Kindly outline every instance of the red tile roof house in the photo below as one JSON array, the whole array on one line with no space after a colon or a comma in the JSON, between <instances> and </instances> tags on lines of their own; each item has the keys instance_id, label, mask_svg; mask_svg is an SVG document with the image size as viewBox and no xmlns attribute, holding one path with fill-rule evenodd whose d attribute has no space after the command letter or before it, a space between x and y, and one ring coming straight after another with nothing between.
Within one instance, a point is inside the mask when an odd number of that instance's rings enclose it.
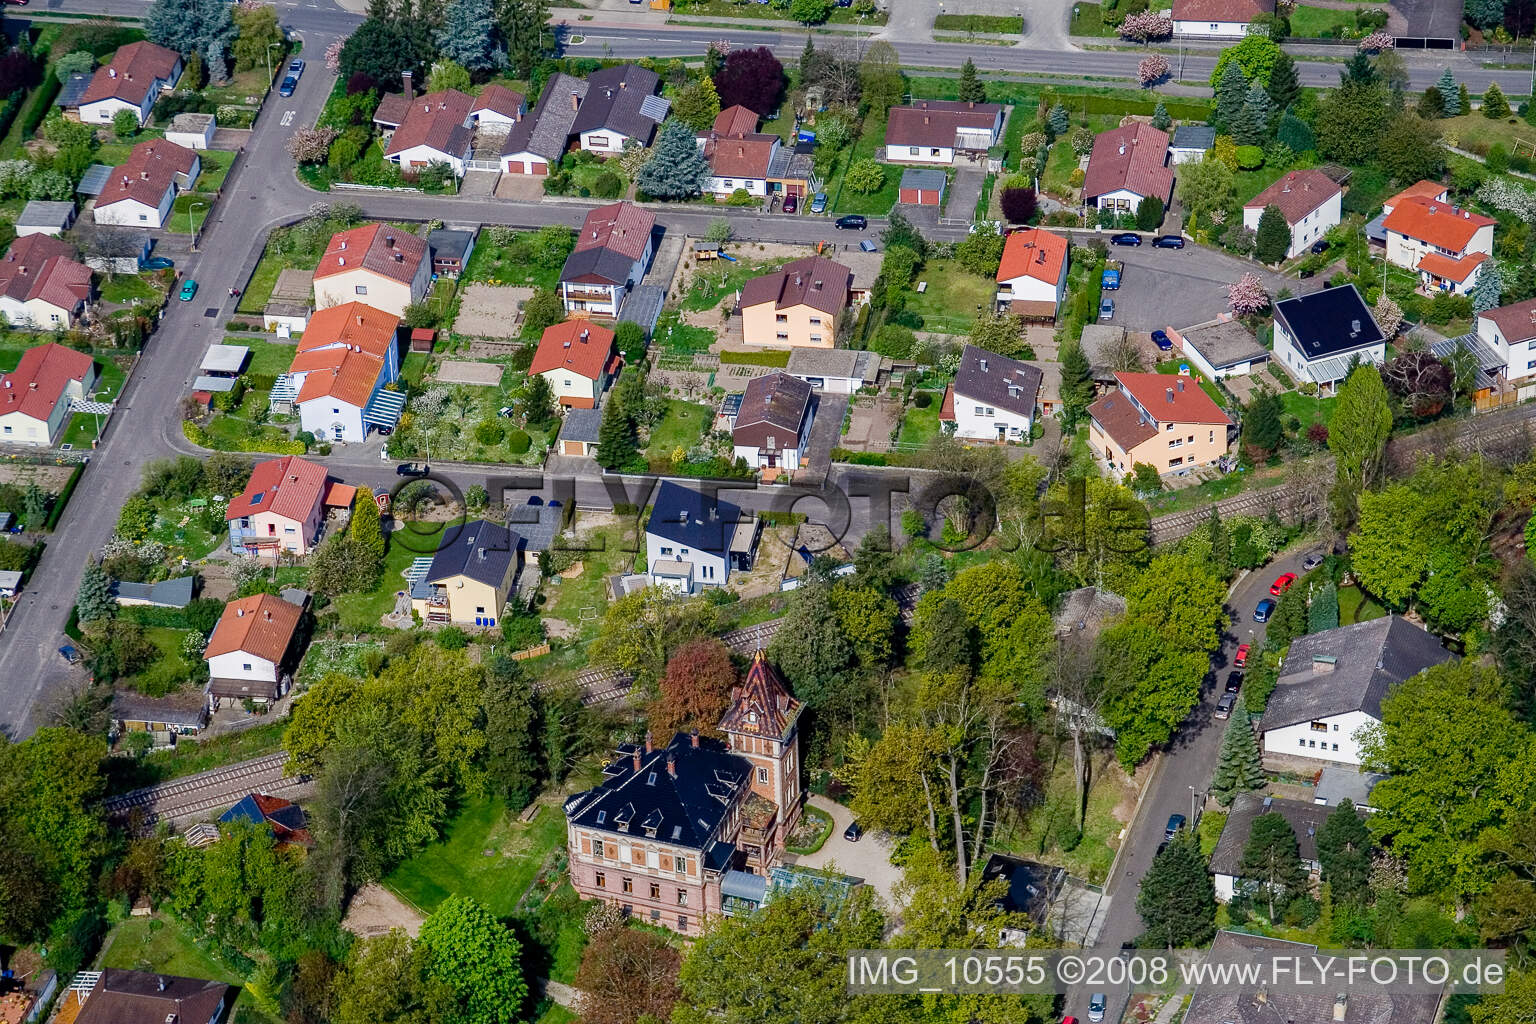
<instances>
[{"instance_id":1,"label":"red tile roof house","mask_svg":"<svg viewBox=\"0 0 1536 1024\"><path fill-rule=\"evenodd\" d=\"M578 235L574 250L567 258L560 274L561 297L566 311L571 316L616 318L631 288L640 282L649 265L653 252L652 234L655 226L655 215L629 202L618 202L595 208L588 214Z\"/></svg>"},{"instance_id":2,"label":"red tile roof house","mask_svg":"<svg viewBox=\"0 0 1536 1024\"><path fill-rule=\"evenodd\" d=\"M427 241L411 233L391 225L372 223L334 234L313 275L315 307L322 309L358 300L385 312L403 317L406 305L422 300L430 287L431 263Z\"/></svg>"},{"instance_id":3,"label":"red tile roof house","mask_svg":"<svg viewBox=\"0 0 1536 1024\"><path fill-rule=\"evenodd\" d=\"M434 163L447 163L457 177L463 175L471 152L474 135L470 115L475 101L468 95L453 88L409 99L401 124L389 136L384 157L400 167L404 174L415 175Z\"/></svg>"},{"instance_id":4,"label":"red tile roof house","mask_svg":"<svg viewBox=\"0 0 1536 1024\"><path fill-rule=\"evenodd\" d=\"M110 124L119 111L133 110L140 127L148 120L154 104L163 89L172 88L179 80L183 67L182 56L173 50L149 42L139 41L120 47L106 66L97 69L79 102L78 119L87 124Z\"/></svg>"},{"instance_id":5,"label":"red tile roof house","mask_svg":"<svg viewBox=\"0 0 1536 1024\"><path fill-rule=\"evenodd\" d=\"M1291 230L1291 242L1285 258L1294 257L1319 240L1332 228L1340 224L1342 191L1339 185L1319 170L1304 169L1287 173L1245 205L1243 213L1244 227L1256 230L1264 210L1271 204L1279 208Z\"/></svg>"},{"instance_id":6,"label":"red tile roof house","mask_svg":"<svg viewBox=\"0 0 1536 1024\"><path fill-rule=\"evenodd\" d=\"M1263 13L1272 13L1276 10L1274 0L1174 0L1171 14L1175 35L1193 35L1226 38L1240 38L1247 34L1251 20Z\"/></svg>"},{"instance_id":7,"label":"red tile roof house","mask_svg":"<svg viewBox=\"0 0 1536 1024\"><path fill-rule=\"evenodd\" d=\"M384 390L399 375L399 317L358 301L320 310L311 319L299 341L289 371L274 388L275 400L298 406L302 429L332 441L357 442L364 440L371 427L393 427L406 400L403 392Z\"/></svg>"},{"instance_id":8,"label":"red tile roof house","mask_svg":"<svg viewBox=\"0 0 1536 1024\"><path fill-rule=\"evenodd\" d=\"M143 141L133 147L128 161L112 170L93 207L96 223L149 228L165 227L178 191L190 189L201 172L201 159L195 151L162 140Z\"/></svg>"},{"instance_id":9,"label":"red tile roof house","mask_svg":"<svg viewBox=\"0 0 1536 1024\"><path fill-rule=\"evenodd\" d=\"M1138 122L1098 134L1095 138L1086 172L1083 193L1084 202L1101 210L1114 210L1134 213L1143 198L1157 197L1166 204L1171 196L1174 180L1173 170L1166 166L1170 136L1148 124Z\"/></svg>"},{"instance_id":10,"label":"red tile roof house","mask_svg":"<svg viewBox=\"0 0 1536 1024\"><path fill-rule=\"evenodd\" d=\"M275 557L279 551L306 556L319 541L328 506L350 506L352 489L329 480L323 467L295 455L257 463L244 490L230 502L227 512L230 547L233 554L254 557Z\"/></svg>"},{"instance_id":11,"label":"red tile roof house","mask_svg":"<svg viewBox=\"0 0 1536 1024\"><path fill-rule=\"evenodd\" d=\"M543 333L528 372L544 376L549 382L558 404L567 408L594 409L608 384L619 372L621 360L614 346L614 331L586 320L571 320L547 328Z\"/></svg>"},{"instance_id":12,"label":"red tile roof house","mask_svg":"<svg viewBox=\"0 0 1536 1024\"><path fill-rule=\"evenodd\" d=\"M16 369L0 378L0 443L43 447L51 445L69 421L72 400L85 398L95 385L98 373L90 355L53 343L49 343L26 350Z\"/></svg>"},{"instance_id":13,"label":"red tile roof house","mask_svg":"<svg viewBox=\"0 0 1536 1024\"><path fill-rule=\"evenodd\" d=\"M1491 255L1496 221L1443 201L1421 195L1412 195L1405 198L1394 197L1395 204L1382 223L1387 235L1386 259L1393 264L1418 271L1422 290L1466 294L1475 287L1481 266Z\"/></svg>"},{"instance_id":14,"label":"red tile roof house","mask_svg":"<svg viewBox=\"0 0 1536 1024\"><path fill-rule=\"evenodd\" d=\"M1003 106L995 104L940 100L923 100L908 106L893 107L888 112L884 141L886 160L896 162L953 165L959 156L974 162L998 142L1003 126Z\"/></svg>"},{"instance_id":15,"label":"red tile roof house","mask_svg":"<svg viewBox=\"0 0 1536 1024\"><path fill-rule=\"evenodd\" d=\"M209 639L204 655L210 676L206 691L210 711L217 710L222 699L250 700L262 703L280 698L291 683L291 674L302 652L294 642L304 610L276 595L262 593L228 603Z\"/></svg>"},{"instance_id":16,"label":"red tile roof house","mask_svg":"<svg viewBox=\"0 0 1536 1024\"><path fill-rule=\"evenodd\" d=\"M1012 232L1007 238L996 277L998 288L996 299L1000 305L1007 304L1012 312L1032 319L1053 321L1064 293L1067 274L1069 242L1066 238L1041 228L1029 228Z\"/></svg>"},{"instance_id":17,"label":"red tile roof house","mask_svg":"<svg viewBox=\"0 0 1536 1024\"><path fill-rule=\"evenodd\" d=\"M0 259L0 312L11 326L49 329L69 327L90 301L92 296L92 274L89 268L75 260L75 250L66 243L45 234L34 234L18 238Z\"/></svg>"}]
</instances>

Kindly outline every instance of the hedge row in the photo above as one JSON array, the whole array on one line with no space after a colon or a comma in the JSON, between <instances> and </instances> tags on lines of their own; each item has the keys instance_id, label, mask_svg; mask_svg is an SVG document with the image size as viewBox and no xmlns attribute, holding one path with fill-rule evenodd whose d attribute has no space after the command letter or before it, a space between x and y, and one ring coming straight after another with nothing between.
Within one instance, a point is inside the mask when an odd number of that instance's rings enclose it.
<instances>
[{"instance_id":1,"label":"hedge row","mask_svg":"<svg viewBox=\"0 0 1536 1024\"><path fill-rule=\"evenodd\" d=\"M725 364L737 364L758 365L779 368L786 367L791 354L789 350L770 350L757 351L722 351L719 355L720 363Z\"/></svg>"},{"instance_id":2,"label":"hedge row","mask_svg":"<svg viewBox=\"0 0 1536 1024\"><path fill-rule=\"evenodd\" d=\"M1073 94L1042 93L1040 104L1042 115L1059 101L1073 115L1087 114L1118 115L1130 114L1149 115L1154 114L1158 99L1142 99L1129 97ZM1164 106L1171 117L1178 120L1207 121L1211 115L1211 109L1208 105L1189 102L1163 99Z\"/></svg>"},{"instance_id":3,"label":"hedge row","mask_svg":"<svg viewBox=\"0 0 1536 1024\"><path fill-rule=\"evenodd\" d=\"M56 528L58 522L80 479L86 464L82 462L76 464L66 483L56 498L45 521L44 529L50 532Z\"/></svg>"},{"instance_id":4,"label":"hedge row","mask_svg":"<svg viewBox=\"0 0 1536 1024\"><path fill-rule=\"evenodd\" d=\"M303 441L294 439L281 442L268 438L259 437L238 439L226 442L212 438L204 428L194 421L188 420L183 422L183 433L188 440L202 447L217 450L267 453L283 455L301 455L306 453L307 447Z\"/></svg>"}]
</instances>

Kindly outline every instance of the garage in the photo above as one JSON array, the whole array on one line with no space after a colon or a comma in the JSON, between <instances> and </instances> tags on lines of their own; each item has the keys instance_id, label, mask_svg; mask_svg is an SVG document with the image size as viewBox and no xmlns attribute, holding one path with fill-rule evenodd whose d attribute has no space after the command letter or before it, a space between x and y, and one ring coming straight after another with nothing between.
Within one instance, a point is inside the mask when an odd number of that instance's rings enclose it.
<instances>
[{"instance_id":1,"label":"garage","mask_svg":"<svg viewBox=\"0 0 1536 1024\"><path fill-rule=\"evenodd\" d=\"M526 164L522 161L509 161L505 169L506 173L517 174L521 174L526 173L524 169Z\"/></svg>"},{"instance_id":2,"label":"garage","mask_svg":"<svg viewBox=\"0 0 1536 1024\"><path fill-rule=\"evenodd\" d=\"M946 183L946 175L944 171L930 168L908 168L903 173L900 184L898 202L905 205L928 206L938 207L942 205Z\"/></svg>"}]
</instances>

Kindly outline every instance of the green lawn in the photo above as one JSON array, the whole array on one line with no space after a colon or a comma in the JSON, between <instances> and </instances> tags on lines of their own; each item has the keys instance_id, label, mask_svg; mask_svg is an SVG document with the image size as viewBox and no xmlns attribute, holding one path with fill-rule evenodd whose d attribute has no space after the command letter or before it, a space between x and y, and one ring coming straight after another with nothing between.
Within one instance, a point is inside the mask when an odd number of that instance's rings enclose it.
<instances>
[{"instance_id":1,"label":"green lawn","mask_svg":"<svg viewBox=\"0 0 1536 1024\"><path fill-rule=\"evenodd\" d=\"M206 425L208 447L215 450L230 451L277 452L284 445L292 441L293 435L283 427L273 424L258 424L251 420L228 414L215 414ZM251 391L247 395L257 395L266 393Z\"/></svg>"},{"instance_id":2,"label":"green lawn","mask_svg":"<svg viewBox=\"0 0 1536 1024\"><path fill-rule=\"evenodd\" d=\"M662 350L661 355L688 356L706 351L716 342L716 333L710 329L680 322L677 310L668 310L660 316L652 341Z\"/></svg>"},{"instance_id":3,"label":"green lawn","mask_svg":"<svg viewBox=\"0 0 1536 1024\"><path fill-rule=\"evenodd\" d=\"M726 297L734 294L746 280L777 269L778 264L773 261L746 260L738 258L738 262L714 260L707 269L702 268L692 277L688 291L683 296L681 305L684 310L699 312L717 309Z\"/></svg>"},{"instance_id":4,"label":"green lawn","mask_svg":"<svg viewBox=\"0 0 1536 1024\"><path fill-rule=\"evenodd\" d=\"M261 314L282 269L312 270L319 262L332 235L348 226L338 221L306 221L276 229L269 234L261 257L243 291L237 307L239 312L247 314ZM415 233L416 225L396 223L404 231ZM197 216L200 220L205 214L199 209ZM180 230L185 230L185 213Z\"/></svg>"},{"instance_id":5,"label":"green lawn","mask_svg":"<svg viewBox=\"0 0 1536 1024\"><path fill-rule=\"evenodd\" d=\"M471 894L499 918L512 916L520 900L548 859L565 844L566 822L558 806L543 805L530 823L523 823L498 799L471 800L444 828L441 840L403 863L383 880L387 887L421 911L429 913L451 894Z\"/></svg>"},{"instance_id":6,"label":"green lawn","mask_svg":"<svg viewBox=\"0 0 1536 1024\"><path fill-rule=\"evenodd\" d=\"M612 171L618 178L621 186L619 195L623 196L629 185L629 183L616 160L594 161L573 167L571 171L571 179L574 193L579 196L584 194L580 191L583 187L588 190L586 194L595 196L595 183L597 178L606 171Z\"/></svg>"},{"instance_id":7,"label":"green lawn","mask_svg":"<svg viewBox=\"0 0 1536 1024\"><path fill-rule=\"evenodd\" d=\"M1385 616L1387 610L1358 587L1340 587L1338 594L1341 625L1347 625L1379 618Z\"/></svg>"},{"instance_id":8,"label":"green lawn","mask_svg":"<svg viewBox=\"0 0 1536 1024\"><path fill-rule=\"evenodd\" d=\"M933 25L935 30L1001 34L1020 34L1023 30L1022 18L1014 16L995 16L968 14L941 14L935 17Z\"/></svg>"},{"instance_id":9,"label":"green lawn","mask_svg":"<svg viewBox=\"0 0 1536 1024\"><path fill-rule=\"evenodd\" d=\"M1248 202L1275 182L1290 168L1267 164L1259 168L1251 170L1242 170L1234 172L1234 184L1237 204L1242 204Z\"/></svg>"},{"instance_id":10,"label":"green lawn","mask_svg":"<svg viewBox=\"0 0 1536 1024\"><path fill-rule=\"evenodd\" d=\"M279 375L287 372L296 351L296 346L291 344L281 344L250 337L230 337L223 338L224 345L246 347L250 350L243 372L250 374Z\"/></svg>"},{"instance_id":11,"label":"green lawn","mask_svg":"<svg viewBox=\"0 0 1536 1024\"><path fill-rule=\"evenodd\" d=\"M173 233L184 234L191 234L202 229L216 202L216 197L210 193L188 192L177 196L173 203L173 210L166 222L165 228Z\"/></svg>"},{"instance_id":12,"label":"green lawn","mask_svg":"<svg viewBox=\"0 0 1536 1024\"><path fill-rule=\"evenodd\" d=\"M1290 15L1291 35L1297 38L1309 38L1342 37L1343 30L1354 30L1356 26L1355 11L1298 5Z\"/></svg>"},{"instance_id":13,"label":"green lawn","mask_svg":"<svg viewBox=\"0 0 1536 1024\"><path fill-rule=\"evenodd\" d=\"M225 151L205 150L201 152L201 172L195 184L194 191L208 193L218 192L224 184L234 159L234 154Z\"/></svg>"},{"instance_id":14,"label":"green lawn","mask_svg":"<svg viewBox=\"0 0 1536 1024\"><path fill-rule=\"evenodd\" d=\"M562 267L558 262L541 263L531 257L527 249L533 238L533 232L521 232L515 235L512 242L505 246L498 246L491 239L488 232L483 232L478 236L468 264L460 280L465 284L478 281L501 285L523 286L552 289L556 287Z\"/></svg>"},{"instance_id":15,"label":"green lawn","mask_svg":"<svg viewBox=\"0 0 1536 1024\"><path fill-rule=\"evenodd\" d=\"M158 297L159 293L150 280L140 275L122 274L105 277L100 288L101 299L108 302L127 304L135 302L148 302Z\"/></svg>"},{"instance_id":16,"label":"green lawn","mask_svg":"<svg viewBox=\"0 0 1536 1024\"><path fill-rule=\"evenodd\" d=\"M186 977L204 978L238 985L240 978L221 963L197 947L179 922L159 915L147 917L131 917L118 924L105 939L101 956L101 967L159 972Z\"/></svg>"},{"instance_id":17,"label":"green lawn","mask_svg":"<svg viewBox=\"0 0 1536 1024\"><path fill-rule=\"evenodd\" d=\"M1123 774L1109 755L1093 757L1084 829L1079 841L1073 824L1075 792L1073 783L1071 750L1063 744L1054 764L1049 765L1045 799L1029 813L1022 823L1000 830L994 843L999 849L1060 866L1094 884L1102 884L1106 877L1118 844L1118 833L1125 824L1113 812L1124 800Z\"/></svg>"},{"instance_id":18,"label":"green lawn","mask_svg":"<svg viewBox=\"0 0 1536 1024\"><path fill-rule=\"evenodd\" d=\"M191 681L198 679L204 675L200 657L195 663L182 655L182 645L189 631L167 627L150 626L145 628L145 638L158 650L158 656L154 662L138 674L124 678L119 681L122 686L151 696L161 696L178 690Z\"/></svg>"},{"instance_id":19,"label":"green lawn","mask_svg":"<svg viewBox=\"0 0 1536 1024\"><path fill-rule=\"evenodd\" d=\"M675 14L696 17L721 17L737 19L759 18L781 20L785 18L785 12L776 6L744 4L727 0L679 0L675 10ZM877 11L865 19L860 17L850 8L834 7L827 19L828 24L885 25L888 15L883 11Z\"/></svg>"},{"instance_id":20,"label":"green lawn","mask_svg":"<svg viewBox=\"0 0 1536 1024\"><path fill-rule=\"evenodd\" d=\"M694 446L707 432L713 421L713 410L707 406L674 399L668 400L666 411L651 432L645 456L655 470L658 464L665 467L670 465L673 452L679 447L686 450Z\"/></svg>"},{"instance_id":21,"label":"green lawn","mask_svg":"<svg viewBox=\"0 0 1536 1024\"><path fill-rule=\"evenodd\" d=\"M983 310L989 306L995 293L996 284L994 280L970 273L953 260L929 260L917 275L913 290L908 293L907 309L922 315L924 330L955 334L968 334L980 306ZM920 294L916 291L916 283L927 282L926 290Z\"/></svg>"},{"instance_id":22,"label":"green lawn","mask_svg":"<svg viewBox=\"0 0 1536 1024\"><path fill-rule=\"evenodd\" d=\"M1068 32L1073 35L1090 36L1109 36L1115 34L1115 30L1105 25L1102 18L1102 5L1093 3L1074 3Z\"/></svg>"},{"instance_id":23,"label":"green lawn","mask_svg":"<svg viewBox=\"0 0 1536 1024\"><path fill-rule=\"evenodd\" d=\"M444 523L398 523L388 536L384 571L379 585L372 592L340 594L335 601L342 629L355 631L377 628L380 624L380 619L394 608L396 591L407 589L402 573L418 557L430 557L435 553L444 528Z\"/></svg>"},{"instance_id":24,"label":"green lawn","mask_svg":"<svg viewBox=\"0 0 1536 1024\"><path fill-rule=\"evenodd\" d=\"M1298 392L1290 391L1280 395L1285 415L1298 417L1303 429L1314 423L1321 423L1325 425L1329 422L1337 402L1337 397L1322 398L1304 395Z\"/></svg>"},{"instance_id":25,"label":"green lawn","mask_svg":"<svg viewBox=\"0 0 1536 1024\"><path fill-rule=\"evenodd\" d=\"M851 153L838 164L838 181L828 180L826 189L832 198L833 212L837 214L862 214L872 216L883 216L889 213L899 197L899 184L903 168L896 165L880 165L885 174L882 189L867 195L855 193L844 187L841 177L853 162L874 158L883 151L886 126L886 117L871 111L864 119L861 134L852 147Z\"/></svg>"},{"instance_id":26,"label":"green lawn","mask_svg":"<svg viewBox=\"0 0 1536 1024\"><path fill-rule=\"evenodd\" d=\"M61 444L75 450L90 449L99 435L100 417L92 413L78 412L72 415L69 424L61 438Z\"/></svg>"},{"instance_id":27,"label":"green lawn","mask_svg":"<svg viewBox=\"0 0 1536 1024\"><path fill-rule=\"evenodd\" d=\"M897 443L903 446L922 447L934 439L940 432L939 414L941 409L943 396L943 392L918 392L930 396L932 400L926 409L911 404L905 410Z\"/></svg>"},{"instance_id":28,"label":"green lawn","mask_svg":"<svg viewBox=\"0 0 1536 1024\"><path fill-rule=\"evenodd\" d=\"M582 563L581 574L569 577L557 577L546 581L543 590L547 602L541 610L543 616L561 619L579 630L583 639L589 639L597 633L608 603L607 576L634 571L637 561L644 562L643 545L635 535L633 519L624 522L585 532L572 544L583 549L574 557Z\"/></svg>"}]
</instances>

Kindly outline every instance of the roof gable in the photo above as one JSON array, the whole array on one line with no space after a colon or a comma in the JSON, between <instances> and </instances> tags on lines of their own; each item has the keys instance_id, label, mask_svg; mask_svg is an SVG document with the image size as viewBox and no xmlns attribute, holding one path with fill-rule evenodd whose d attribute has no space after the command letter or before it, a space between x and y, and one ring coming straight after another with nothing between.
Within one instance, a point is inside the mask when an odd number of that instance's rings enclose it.
<instances>
[{"instance_id":1,"label":"roof gable","mask_svg":"<svg viewBox=\"0 0 1536 1024\"><path fill-rule=\"evenodd\" d=\"M1230 425L1232 421L1192 377L1157 373L1116 373L1116 380L1122 391L1129 395L1156 420L1183 423Z\"/></svg>"},{"instance_id":2,"label":"roof gable","mask_svg":"<svg viewBox=\"0 0 1536 1024\"><path fill-rule=\"evenodd\" d=\"M792 261L777 271L747 280L741 288L739 304L743 309L772 301L777 309L785 309L806 304L825 313L838 314L846 307L853 274L848 268L825 257L811 256Z\"/></svg>"},{"instance_id":3,"label":"roof gable","mask_svg":"<svg viewBox=\"0 0 1536 1024\"><path fill-rule=\"evenodd\" d=\"M1069 245L1066 238L1041 228L1030 228L1010 233L1007 237L996 278L999 283L1027 277L1055 286L1060 280L1062 270L1066 263Z\"/></svg>"},{"instance_id":4,"label":"roof gable","mask_svg":"<svg viewBox=\"0 0 1536 1024\"><path fill-rule=\"evenodd\" d=\"M71 381L84 382L95 370L91 355L54 343L48 343L27 350L22 356L15 370L0 377L0 415L18 413L40 420L48 420Z\"/></svg>"},{"instance_id":5,"label":"roof gable","mask_svg":"<svg viewBox=\"0 0 1536 1024\"><path fill-rule=\"evenodd\" d=\"M741 684L732 690L732 703L719 725L721 732L740 733L787 741L802 708L801 702L795 699L781 677L767 660L765 651L759 647Z\"/></svg>"},{"instance_id":6,"label":"roof gable","mask_svg":"<svg viewBox=\"0 0 1536 1024\"><path fill-rule=\"evenodd\" d=\"M514 531L484 518L445 530L424 581L431 583L439 583L461 576L494 587L501 585L515 563L523 539Z\"/></svg>"},{"instance_id":7,"label":"roof gable","mask_svg":"<svg viewBox=\"0 0 1536 1024\"><path fill-rule=\"evenodd\" d=\"M599 380L612 357L615 335L613 331L598 324L583 320L572 320L550 326L543 333L528 372L532 375L559 369L569 370L589 380Z\"/></svg>"},{"instance_id":8,"label":"roof gable","mask_svg":"<svg viewBox=\"0 0 1536 1024\"><path fill-rule=\"evenodd\" d=\"M407 285L412 282L428 251L426 241L410 232L387 224L373 223L352 228L333 235L313 275L316 281L326 278L363 269Z\"/></svg>"},{"instance_id":9,"label":"roof gable","mask_svg":"<svg viewBox=\"0 0 1536 1024\"><path fill-rule=\"evenodd\" d=\"M1038 367L967 344L964 348L953 386L956 400L978 401L1027 417L1033 417L1044 373Z\"/></svg>"},{"instance_id":10,"label":"roof gable","mask_svg":"<svg viewBox=\"0 0 1536 1024\"><path fill-rule=\"evenodd\" d=\"M1356 288L1351 285L1333 287L1283 300L1274 304L1274 315L1304 356L1310 360L1367 347L1383 342L1385 337Z\"/></svg>"},{"instance_id":11,"label":"roof gable","mask_svg":"<svg viewBox=\"0 0 1536 1024\"><path fill-rule=\"evenodd\" d=\"M733 438L737 444L752 444L762 447L784 448L798 445L798 432L811 408L812 388L807 381L783 372L774 372L753 378L748 382L735 421Z\"/></svg>"},{"instance_id":12,"label":"roof gable","mask_svg":"<svg viewBox=\"0 0 1536 1024\"><path fill-rule=\"evenodd\" d=\"M282 661L290 645L302 613L299 607L271 594L259 594L229 602L210 638L204 653L205 661L226 654L238 652L252 655L276 664Z\"/></svg>"},{"instance_id":13,"label":"roof gable","mask_svg":"<svg viewBox=\"0 0 1536 1024\"><path fill-rule=\"evenodd\" d=\"M96 204L98 209L122 201L133 200L150 207L158 207L168 191L175 188L177 175L190 176L193 166L201 161L194 151L162 139L143 141L134 146L127 161L111 171ZM194 184L187 180L186 188Z\"/></svg>"},{"instance_id":14,"label":"roof gable","mask_svg":"<svg viewBox=\"0 0 1536 1024\"><path fill-rule=\"evenodd\" d=\"M449 157L460 158L467 154L473 135L466 126L475 101L468 95L453 88L409 99L401 122L391 137L386 156L394 156L417 147L426 147Z\"/></svg>"},{"instance_id":15,"label":"roof gable","mask_svg":"<svg viewBox=\"0 0 1536 1024\"><path fill-rule=\"evenodd\" d=\"M1100 133L1095 138L1085 176L1084 199L1090 199L1124 189L1142 197L1158 197L1166 200L1172 189L1173 173L1165 164L1169 147L1169 135L1148 124L1137 122L1132 124Z\"/></svg>"},{"instance_id":16,"label":"roof gable","mask_svg":"<svg viewBox=\"0 0 1536 1024\"><path fill-rule=\"evenodd\" d=\"M1245 205L1245 209L1263 209L1272 204L1279 208L1289 225L1294 225L1341 193L1340 186L1317 169L1304 169L1286 173Z\"/></svg>"},{"instance_id":17,"label":"roof gable","mask_svg":"<svg viewBox=\"0 0 1536 1024\"><path fill-rule=\"evenodd\" d=\"M139 107L160 82L172 82L181 57L174 50L146 41L137 41L119 48L109 63L95 71L79 102L81 106L109 99L116 99Z\"/></svg>"},{"instance_id":18,"label":"roof gable","mask_svg":"<svg viewBox=\"0 0 1536 1024\"><path fill-rule=\"evenodd\" d=\"M647 533L693 549L722 556L727 552L734 526L744 518L740 507L724 499L708 497L696 490L666 479L659 487L653 500L651 515L646 526Z\"/></svg>"},{"instance_id":19,"label":"roof gable","mask_svg":"<svg viewBox=\"0 0 1536 1024\"><path fill-rule=\"evenodd\" d=\"M311 316L297 343L296 352L303 353L336 346L355 349L378 358L385 358L395 346L400 317L360 302L349 302L317 311Z\"/></svg>"},{"instance_id":20,"label":"roof gable","mask_svg":"<svg viewBox=\"0 0 1536 1024\"><path fill-rule=\"evenodd\" d=\"M296 456L278 458L256 464L245 488L229 505L226 517L231 520L264 512L301 522L307 520L320 501L325 489L327 473L323 467Z\"/></svg>"},{"instance_id":21,"label":"roof gable","mask_svg":"<svg viewBox=\"0 0 1536 1024\"><path fill-rule=\"evenodd\" d=\"M1445 202L1419 195L1411 195L1398 202L1382 221L1386 230L1459 253L1463 251L1481 228L1497 224L1495 220Z\"/></svg>"}]
</instances>

